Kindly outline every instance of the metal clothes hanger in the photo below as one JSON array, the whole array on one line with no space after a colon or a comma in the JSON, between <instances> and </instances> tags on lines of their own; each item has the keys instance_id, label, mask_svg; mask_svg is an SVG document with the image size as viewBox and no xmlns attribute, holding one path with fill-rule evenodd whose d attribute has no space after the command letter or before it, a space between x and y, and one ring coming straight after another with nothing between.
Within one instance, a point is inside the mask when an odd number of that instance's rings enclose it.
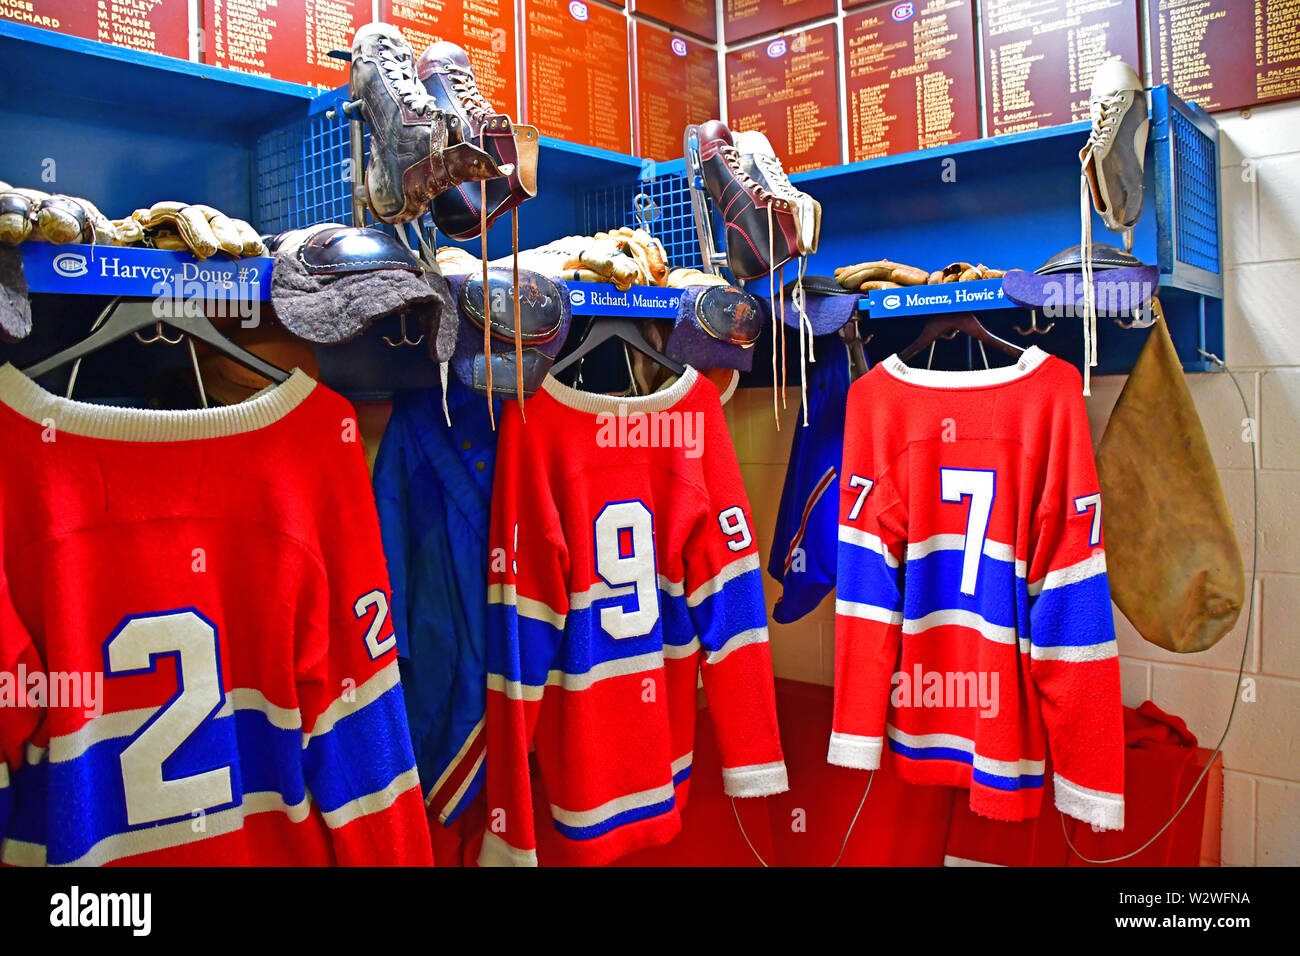
<instances>
[{"instance_id":1,"label":"metal clothes hanger","mask_svg":"<svg viewBox=\"0 0 1300 956\"><path fill-rule=\"evenodd\" d=\"M551 374L557 376L584 358L607 341L615 339L636 350L678 376L685 372L685 367L656 349L648 343L635 321L629 318L598 318L593 323L586 337L574 351L553 366Z\"/></svg>"},{"instance_id":2,"label":"metal clothes hanger","mask_svg":"<svg viewBox=\"0 0 1300 956\"><path fill-rule=\"evenodd\" d=\"M906 363L927 347L931 346L940 338L953 338L958 333L964 333L982 344L986 344L1014 358L1018 358L1024 353L1024 349L996 336L985 327L973 313L938 315L928 320L917 339L898 354L899 359Z\"/></svg>"},{"instance_id":3,"label":"metal clothes hanger","mask_svg":"<svg viewBox=\"0 0 1300 956\"><path fill-rule=\"evenodd\" d=\"M203 342L218 352L276 384L281 384L289 379L290 373L265 361L232 342L218 331L205 315L184 314L160 318L154 314L154 300L117 297L110 301L96 322L96 328L81 341L22 371L27 377L35 378L94 353L115 342L150 326L165 324L195 340Z\"/></svg>"}]
</instances>

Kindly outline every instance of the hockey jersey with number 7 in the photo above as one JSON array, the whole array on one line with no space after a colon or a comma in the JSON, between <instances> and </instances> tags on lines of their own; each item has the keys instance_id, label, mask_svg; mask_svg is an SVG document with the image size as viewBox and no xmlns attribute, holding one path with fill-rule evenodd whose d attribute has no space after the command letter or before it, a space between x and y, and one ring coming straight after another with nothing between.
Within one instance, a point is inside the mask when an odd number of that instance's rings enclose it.
<instances>
[{"instance_id":1,"label":"hockey jersey with number 7","mask_svg":"<svg viewBox=\"0 0 1300 956\"><path fill-rule=\"evenodd\" d=\"M1124 747L1118 661L1102 541L1102 506L1078 371L1034 347L1011 366L964 373L909 368L894 355L855 383L849 391L840 503L834 718L828 760L848 767L875 769L886 746L908 782L968 787L972 811L999 820L1020 820L1038 814L1049 753L1057 808L1099 828L1122 829Z\"/></svg>"},{"instance_id":2,"label":"hockey jersey with number 7","mask_svg":"<svg viewBox=\"0 0 1300 956\"><path fill-rule=\"evenodd\" d=\"M380 534L353 408L298 370L285 382L237 406L176 412L112 408L58 398L7 364L0 367L0 720L0 858L6 864L269 865L432 863L431 847L400 686Z\"/></svg>"},{"instance_id":3,"label":"hockey jersey with number 7","mask_svg":"<svg viewBox=\"0 0 1300 956\"><path fill-rule=\"evenodd\" d=\"M485 865L536 865L538 843L530 789L533 767L540 773L555 830L558 862L599 866L635 849L666 843L679 831L691 775L698 679L702 677L723 762L724 788L732 796L761 796L786 790L786 771L778 737L765 603L747 499L715 386L690 367L674 384L648 396L617 398L576 391L550 378L528 403L526 424L513 403L505 408L494 487L489 590L487 745L487 828L479 861Z\"/></svg>"}]
</instances>

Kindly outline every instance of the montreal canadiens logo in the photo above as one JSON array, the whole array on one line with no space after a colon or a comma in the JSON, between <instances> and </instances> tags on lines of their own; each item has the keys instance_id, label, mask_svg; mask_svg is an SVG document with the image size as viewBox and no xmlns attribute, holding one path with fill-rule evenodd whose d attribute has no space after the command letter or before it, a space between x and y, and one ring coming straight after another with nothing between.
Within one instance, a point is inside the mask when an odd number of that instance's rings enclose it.
<instances>
[{"instance_id":1,"label":"montreal canadiens logo","mask_svg":"<svg viewBox=\"0 0 1300 956\"><path fill-rule=\"evenodd\" d=\"M895 309L899 307L901 303L901 300L899 296L895 294L891 294L884 297L882 301L883 306L887 309Z\"/></svg>"},{"instance_id":2,"label":"montreal canadiens logo","mask_svg":"<svg viewBox=\"0 0 1300 956\"><path fill-rule=\"evenodd\" d=\"M570 300L572 305L577 306L583 306L586 301L585 291L578 289L570 289Z\"/></svg>"},{"instance_id":3,"label":"montreal canadiens logo","mask_svg":"<svg viewBox=\"0 0 1300 956\"><path fill-rule=\"evenodd\" d=\"M589 18L589 11L586 3L581 0L571 0L568 6L568 10L574 19L580 21L587 21Z\"/></svg>"},{"instance_id":4,"label":"montreal canadiens logo","mask_svg":"<svg viewBox=\"0 0 1300 956\"><path fill-rule=\"evenodd\" d=\"M674 37L671 41L670 46L673 52L680 57L686 57L688 52L686 43L682 38Z\"/></svg>"},{"instance_id":5,"label":"montreal canadiens logo","mask_svg":"<svg viewBox=\"0 0 1300 956\"><path fill-rule=\"evenodd\" d=\"M85 257L75 253L63 253L54 257L52 264L55 271L62 276L72 278L79 277L86 274L88 270Z\"/></svg>"},{"instance_id":6,"label":"montreal canadiens logo","mask_svg":"<svg viewBox=\"0 0 1300 956\"><path fill-rule=\"evenodd\" d=\"M768 44L767 51L767 55L771 58L781 58L787 53L787 44L785 39L778 39Z\"/></svg>"},{"instance_id":7,"label":"montreal canadiens logo","mask_svg":"<svg viewBox=\"0 0 1300 956\"><path fill-rule=\"evenodd\" d=\"M893 7L891 14L894 21L899 22L903 22L911 18L914 14L914 4L911 2L900 3Z\"/></svg>"}]
</instances>

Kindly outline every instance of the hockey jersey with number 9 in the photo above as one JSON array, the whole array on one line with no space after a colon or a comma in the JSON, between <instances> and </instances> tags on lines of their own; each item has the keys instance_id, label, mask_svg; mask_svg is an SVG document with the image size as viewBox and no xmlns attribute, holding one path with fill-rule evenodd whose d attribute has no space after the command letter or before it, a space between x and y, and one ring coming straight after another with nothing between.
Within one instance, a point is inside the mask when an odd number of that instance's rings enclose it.
<instances>
[{"instance_id":1,"label":"hockey jersey with number 9","mask_svg":"<svg viewBox=\"0 0 1300 956\"><path fill-rule=\"evenodd\" d=\"M968 787L973 811L1000 820L1020 820L1038 814L1050 750L1056 805L1065 813L1103 828L1122 829L1124 756L1118 661L1104 560L1100 495L1078 372L1065 362L1031 347L1011 366L964 373L909 368L893 355L850 388L841 476L834 717L829 761L868 770L878 767L886 745L908 782Z\"/></svg>"},{"instance_id":2,"label":"hockey jersey with number 9","mask_svg":"<svg viewBox=\"0 0 1300 956\"><path fill-rule=\"evenodd\" d=\"M346 401L297 370L288 381L240 405L188 411L152 411L98 406L54 397L9 365L0 367L0 731L0 856L5 864L225 864L432 863L430 842L402 700L378 524L353 410Z\"/></svg>"},{"instance_id":3,"label":"hockey jersey with number 9","mask_svg":"<svg viewBox=\"0 0 1300 956\"><path fill-rule=\"evenodd\" d=\"M616 398L580 392L549 378L528 405L526 424L513 403L505 409L494 484L488 634L487 778L488 824L479 863L487 865L536 865L538 843L531 797L530 748L550 805L558 862L600 865L635 849L665 843L679 831L692 767L698 677L702 677L723 762L724 788L732 796L760 796L786 790L786 772L777 732L773 679L759 560L745 492L715 386L690 368L674 384L650 396Z\"/></svg>"}]
</instances>

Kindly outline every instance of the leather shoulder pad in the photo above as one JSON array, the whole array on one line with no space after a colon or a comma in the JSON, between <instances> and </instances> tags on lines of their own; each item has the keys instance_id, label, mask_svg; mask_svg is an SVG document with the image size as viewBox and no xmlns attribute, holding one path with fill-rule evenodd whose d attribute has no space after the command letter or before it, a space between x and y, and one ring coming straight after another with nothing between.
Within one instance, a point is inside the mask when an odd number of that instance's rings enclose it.
<instances>
[{"instance_id":1,"label":"leather shoulder pad","mask_svg":"<svg viewBox=\"0 0 1300 956\"><path fill-rule=\"evenodd\" d=\"M296 255L310 275L336 275L377 271L387 269L400 269L420 275L423 271L411 254L397 239L377 229L334 225L327 225L310 234L297 248Z\"/></svg>"},{"instance_id":2,"label":"leather shoulder pad","mask_svg":"<svg viewBox=\"0 0 1300 956\"><path fill-rule=\"evenodd\" d=\"M701 327L712 337L732 345L750 347L756 342L760 332L762 321L757 301L748 293L733 286L711 286L701 293L695 300L695 315Z\"/></svg>"}]
</instances>

